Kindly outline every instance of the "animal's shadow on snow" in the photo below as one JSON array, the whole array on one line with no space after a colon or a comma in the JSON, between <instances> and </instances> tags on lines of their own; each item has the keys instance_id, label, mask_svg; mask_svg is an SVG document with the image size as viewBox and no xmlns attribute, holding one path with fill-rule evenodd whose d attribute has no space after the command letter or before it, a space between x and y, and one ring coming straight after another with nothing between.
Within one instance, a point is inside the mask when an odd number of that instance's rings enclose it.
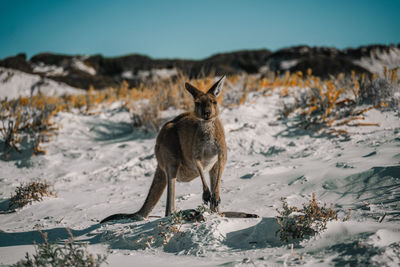
<instances>
[{"instance_id":1,"label":"animal's shadow on snow","mask_svg":"<svg viewBox=\"0 0 400 267\"><path fill-rule=\"evenodd\" d=\"M107 231L102 233L100 237L95 237L109 244L110 248L115 249L141 250L145 248L142 240L146 241L151 239L154 243L150 246L154 248L158 247L162 248L164 252L173 253L196 254L195 251L200 250L202 246L209 244L213 247L219 242L222 247L226 246L229 250L240 251L255 249L260 249L268 247L278 247L283 245L279 238L278 232L280 227L275 218L269 218L263 217L257 224L250 227L235 231L228 232L222 240L214 233L215 229L211 227L207 230L207 222L201 222L193 225L188 232L176 233L168 242L164 243L162 231L160 233L159 228L160 223L165 222L168 218L163 218L144 223L125 225L124 230L125 234L121 235L119 231ZM231 218L227 220L244 220L239 218L233 219ZM190 224L194 222L187 222Z\"/></svg>"},{"instance_id":2,"label":"animal's shadow on snow","mask_svg":"<svg viewBox=\"0 0 400 267\"><path fill-rule=\"evenodd\" d=\"M161 218L153 221L133 223L132 221L128 220L112 223L112 228L99 229L102 225L96 224L81 230L69 229L76 240L89 242L91 244L106 243L113 249L122 249L139 250L143 249L143 245L137 242L141 238L157 234L157 230L160 222L164 221L168 218ZM224 240L220 240L221 244L235 251L255 249L260 249L268 247L277 247L283 245L277 234L279 226L275 218L262 218L256 225L243 229L226 233ZM200 232L184 235L176 234L177 238L173 237L167 244L163 244L162 239L151 247L162 247L165 252L176 253L195 248L199 242L206 244L211 241L209 238L213 236L211 228L209 234L204 235L204 228L200 228ZM34 231L9 233L0 231L0 247L23 245L31 245L35 243L43 243L43 239L39 231L35 230ZM42 232L47 234L49 242L60 242L71 237L66 227L42 230ZM242 219L228 219L231 220L244 220Z\"/></svg>"},{"instance_id":3,"label":"animal's shadow on snow","mask_svg":"<svg viewBox=\"0 0 400 267\"><path fill-rule=\"evenodd\" d=\"M136 140L141 139L151 139L155 137L155 133L153 132L143 130L135 127L131 123L123 122L119 122L107 121L100 123L89 123L90 132L94 133L94 140L96 141L103 142L116 143Z\"/></svg>"},{"instance_id":4,"label":"animal's shadow on snow","mask_svg":"<svg viewBox=\"0 0 400 267\"><path fill-rule=\"evenodd\" d=\"M139 224L133 224L125 226L125 233L122 237L118 231L115 233L105 231L100 239L108 243L111 249L121 249L140 250L144 248L143 244L139 240L146 240L150 237L153 241L155 236L155 242L150 246L155 247L162 247L165 252L174 253L178 253L185 252L185 254L190 254L197 250L199 246L207 245L209 243L220 242L221 246L226 246L230 250L241 251L255 249L260 249L270 247L278 247L284 245L279 238L278 232L280 227L275 218L271 218L263 217L256 225L235 231L228 232L222 240L215 236L213 227L207 230L206 222L200 222L204 227L196 223L195 227L190 227L190 231L176 234L171 238L169 242L165 243L162 238L158 238L160 235L157 230L161 222L165 221L166 217L145 223ZM228 220L244 220L240 218L230 219Z\"/></svg>"}]
</instances>

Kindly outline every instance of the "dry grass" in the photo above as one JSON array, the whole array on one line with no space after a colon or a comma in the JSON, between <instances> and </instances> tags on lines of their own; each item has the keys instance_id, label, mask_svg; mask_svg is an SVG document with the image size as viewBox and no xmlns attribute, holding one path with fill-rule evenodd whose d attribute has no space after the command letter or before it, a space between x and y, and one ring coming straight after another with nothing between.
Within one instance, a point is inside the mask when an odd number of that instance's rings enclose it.
<instances>
[{"instance_id":1,"label":"dry grass","mask_svg":"<svg viewBox=\"0 0 400 267\"><path fill-rule=\"evenodd\" d=\"M200 205L197 209L193 210L177 211L172 214L168 217L159 221L157 225L157 229L155 234L146 236L143 234L135 240L135 244L142 249L150 248L155 245L158 246L166 246L171 239L174 238L178 239L185 236L185 232L181 230L182 226L187 223L195 223L200 222L205 220L204 215L205 212L211 212L205 205Z\"/></svg>"},{"instance_id":2,"label":"dry grass","mask_svg":"<svg viewBox=\"0 0 400 267\"><path fill-rule=\"evenodd\" d=\"M372 109L383 109L389 106L388 101L392 101L393 91L391 85L397 85L398 81L394 74L396 72L391 71L385 82L390 85L385 94L382 93L383 89L370 89L378 87L374 84L380 79L375 77L368 78L364 75L356 76L354 72L348 77L342 74L323 81L320 78L313 76L310 69L305 77L300 71L291 75L288 71L283 77L276 77L272 79L263 78L260 83L261 90L266 94L275 90L279 90L280 95L283 99L281 113L279 114L281 119L291 119L296 122L298 127L308 130L317 131L321 131L326 134L333 135L347 135L348 132L338 127L343 126L379 126L379 123L363 123L358 121L366 119L362 114ZM368 104L368 107L360 109L360 104Z\"/></svg>"},{"instance_id":3,"label":"dry grass","mask_svg":"<svg viewBox=\"0 0 400 267\"><path fill-rule=\"evenodd\" d=\"M38 94L32 97L22 97L12 100L2 100L0 110L0 119L2 123L0 130L0 136L3 142L3 158L7 159L10 153L16 151L21 153L26 150L32 150L34 155L46 153L39 145L48 140L56 131L58 127L52 123L52 118L59 112L70 112L74 110L86 115L91 115L99 111L99 108L110 106L113 103L118 102L131 113L132 120L135 127L142 128L148 131L157 132L162 122L158 119L160 112L172 107L178 109L188 110L192 108L193 102L192 97L184 90L184 83L189 80L200 89L204 90L211 86L214 79L210 77L191 80L181 74L174 79L161 80L141 85L136 88L129 88L127 83L123 82L119 88L110 88L103 90L95 90L92 86L86 94L59 96L47 96L42 94ZM25 147L21 144L30 144L30 147ZM222 102L222 96L218 101Z\"/></svg>"},{"instance_id":4,"label":"dry grass","mask_svg":"<svg viewBox=\"0 0 400 267\"><path fill-rule=\"evenodd\" d=\"M296 122L298 126L307 130L320 131L334 135L348 135L347 131L339 127L344 126L379 126L374 122L370 123L360 122L365 118L363 114L371 109L395 108L399 105L393 97L393 92L399 85L397 70L390 70L386 69L384 78L356 76L354 72L349 77L342 74L323 81L319 78L312 75L312 71L308 70L307 75L301 72L291 73L287 72L283 75L276 73L268 73L262 76L242 74L228 77L223 94L217 99L223 107L230 107L244 104L250 92L259 92L268 97L274 92L278 93L282 100L282 107L279 115L281 119L290 119ZM33 155L46 153L41 147L41 143L48 141L58 128L51 120L59 112L79 112L86 115L90 115L100 112L101 108L109 106L113 103L118 102L130 112L133 126L152 132L157 132L163 122L158 118L161 112L170 108L189 110L193 108L193 101L191 96L184 88L184 84L187 80L203 91L209 88L215 80L215 77L204 77L196 79L191 79L180 73L175 77L168 79L148 82L131 89L125 81L120 87L96 90L92 86L86 94L59 96L49 96L38 94L32 97L20 97L14 100L2 100L0 110L0 119L2 123L0 130L0 135L3 145L3 158L7 159L8 155L14 151L32 150ZM360 104L370 105L363 109L359 109ZM25 147L21 144L29 144L31 147Z\"/></svg>"},{"instance_id":5,"label":"dry grass","mask_svg":"<svg viewBox=\"0 0 400 267\"><path fill-rule=\"evenodd\" d=\"M35 180L31 181L26 183L22 183L16 188L14 193L11 196L9 204L9 209L14 209L21 208L36 201L42 201L44 197L49 196L57 197L52 186L45 181Z\"/></svg>"},{"instance_id":6,"label":"dry grass","mask_svg":"<svg viewBox=\"0 0 400 267\"><path fill-rule=\"evenodd\" d=\"M308 204L303 204L303 207L300 209L296 207L290 207L286 201L282 197L282 210L277 210L279 214L277 217L277 221L281 228L278 233L281 241L288 242L292 240L301 239L306 237L315 235L326 229L327 222L333 220L337 220L337 212L333 210L333 205L332 203L328 209L324 203L324 206L320 206L317 201L314 193Z\"/></svg>"},{"instance_id":7,"label":"dry grass","mask_svg":"<svg viewBox=\"0 0 400 267\"><path fill-rule=\"evenodd\" d=\"M45 152L39 147L42 142L48 141L52 134L57 128L51 121L52 117L58 112L65 109L65 106L61 104L61 98L49 97L42 95L36 95L29 98L25 97L21 97L17 99L9 101L2 101L0 109L0 119L2 123L0 130L0 135L3 141L3 155L6 159L13 150L19 152L28 149L21 144L25 143L29 143L34 154L41 154Z\"/></svg>"}]
</instances>

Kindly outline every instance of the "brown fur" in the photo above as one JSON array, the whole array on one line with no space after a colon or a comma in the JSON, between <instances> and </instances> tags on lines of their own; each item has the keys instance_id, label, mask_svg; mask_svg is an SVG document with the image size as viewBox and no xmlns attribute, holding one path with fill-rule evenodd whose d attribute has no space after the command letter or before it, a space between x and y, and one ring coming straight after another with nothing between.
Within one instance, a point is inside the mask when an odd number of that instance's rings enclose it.
<instances>
[{"instance_id":1,"label":"brown fur","mask_svg":"<svg viewBox=\"0 0 400 267\"><path fill-rule=\"evenodd\" d=\"M188 83L185 84L186 89L194 96L195 107L194 111L181 114L164 125L157 136L155 148L155 153L158 163L151 187L144 203L140 210L133 214L115 214L104 219L101 223L111 220L128 218L133 219L138 219L147 218L159 200L167 185L167 202L165 216L171 215L175 208L175 182L189 182L200 176L203 186L203 201L210 204L211 211L219 212L218 206L220 202L220 184L227 157L226 143L223 126L218 117L219 113L217 102L217 96L221 93L224 77L217 82L205 93L202 92ZM205 171L209 171L211 192L205 179Z\"/></svg>"}]
</instances>

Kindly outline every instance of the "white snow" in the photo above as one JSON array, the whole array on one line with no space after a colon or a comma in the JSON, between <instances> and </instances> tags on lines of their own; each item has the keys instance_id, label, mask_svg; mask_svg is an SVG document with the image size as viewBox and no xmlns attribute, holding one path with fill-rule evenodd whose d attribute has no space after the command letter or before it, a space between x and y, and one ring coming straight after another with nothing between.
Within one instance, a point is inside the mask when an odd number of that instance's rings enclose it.
<instances>
[{"instance_id":1,"label":"white snow","mask_svg":"<svg viewBox=\"0 0 400 267\"><path fill-rule=\"evenodd\" d=\"M125 70L127 71L123 71L121 75L122 78L129 79L133 79L136 77L132 74L134 73L130 70Z\"/></svg>"},{"instance_id":2,"label":"white snow","mask_svg":"<svg viewBox=\"0 0 400 267\"><path fill-rule=\"evenodd\" d=\"M40 77L39 75L35 75L22 72L17 70L0 67L0 99L8 98L9 99L17 98L20 96L30 96L34 94L38 93L38 91L47 95L79 94L86 92L84 90L71 87L63 83L57 82L50 79Z\"/></svg>"},{"instance_id":3,"label":"white snow","mask_svg":"<svg viewBox=\"0 0 400 267\"><path fill-rule=\"evenodd\" d=\"M87 73L91 75L96 75L96 70L92 67L86 64L84 61L87 57L88 56L79 56L81 57L77 57L73 58L73 60L72 64L74 68L78 69Z\"/></svg>"},{"instance_id":4,"label":"white snow","mask_svg":"<svg viewBox=\"0 0 400 267\"><path fill-rule=\"evenodd\" d=\"M46 65L42 62L37 63L39 64L33 64L33 70L35 73L39 73L43 74L47 76L64 76L68 75L68 72L64 70L64 68L60 66L52 65Z\"/></svg>"},{"instance_id":5,"label":"white snow","mask_svg":"<svg viewBox=\"0 0 400 267\"><path fill-rule=\"evenodd\" d=\"M121 77L123 78L130 79L139 79L143 80L148 78L150 77L154 79L167 79L171 77L175 76L179 73L178 72L176 68L174 68L168 69L165 68L161 69L141 70L140 69L136 75L134 75L132 70L125 70L121 73Z\"/></svg>"},{"instance_id":6,"label":"white snow","mask_svg":"<svg viewBox=\"0 0 400 267\"><path fill-rule=\"evenodd\" d=\"M384 69L386 66L389 70L400 67L400 49L396 47L390 47L389 52L383 51L373 51L369 57L364 57L359 60L354 61L355 64L365 68L372 73L378 74L383 77L384 73ZM397 73L400 74L400 72Z\"/></svg>"},{"instance_id":7,"label":"white snow","mask_svg":"<svg viewBox=\"0 0 400 267\"><path fill-rule=\"evenodd\" d=\"M67 238L66 227L71 228L76 239L90 241L90 251L106 254L107 248L111 250L108 260L111 266L213 266L221 264L232 266L250 265L267 266L302 264L307 266L343 264L351 262L395 266L399 261L400 230L399 217L400 193L399 189L400 169L400 121L394 112L368 111L364 122L380 122L380 127L355 127L347 129L352 133L350 141L324 137L317 138L291 128L276 118L281 101L277 93L265 98L260 93L250 93L244 105L221 109L221 119L225 128L228 150L228 159L222 182L221 207L222 211L243 211L260 215L258 219L230 219L208 214L205 222L186 224L164 246L159 236L159 223L166 220L154 217L142 222L121 221L99 226L98 221L111 214L138 210L146 197L156 165L154 154L155 135L132 129L129 113L117 105L90 116L76 112L55 114L54 120L61 128L51 142L43 144L47 154L39 156L21 155L19 159L11 161L0 161L0 208L4 211L9 196L20 183L35 178L45 179L54 185L59 197L33 203L11 214L0 214L0 264L11 264L24 257L26 251L33 252L33 241L41 242L35 227L39 225L54 240ZM312 193L316 193L317 199L327 203L334 203L341 219L346 216L348 208L353 208L350 221L330 222L326 231L314 238L305 239L294 246L293 256L289 246L281 242L276 234L279 227L276 221L277 208L281 208L281 197L285 197L290 205L300 206L311 198ZM176 206L177 210L195 208L201 204L202 192L200 178L190 183L178 183L176 187ZM165 193L151 215L163 217L166 203ZM175 116L177 111L169 110L160 115L164 118ZM16 73L13 83L15 89L22 74ZM36 81L37 76L27 75L24 79ZM382 224L377 221L386 213ZM0 79L6 79L3 69Z\"/></svg>"},{"instance_id":8,"label":"white snow","mask_svg":"<svg viewBox=\"0 0 400 267\"><path fill-rule=\"evenodd\" d=\"M292 60L284 60L280 62L280 68L285 70L289 69L294 66L297 65L297 64L299 60L298 59L294 59Z\"/></svg>"}]
</instances>

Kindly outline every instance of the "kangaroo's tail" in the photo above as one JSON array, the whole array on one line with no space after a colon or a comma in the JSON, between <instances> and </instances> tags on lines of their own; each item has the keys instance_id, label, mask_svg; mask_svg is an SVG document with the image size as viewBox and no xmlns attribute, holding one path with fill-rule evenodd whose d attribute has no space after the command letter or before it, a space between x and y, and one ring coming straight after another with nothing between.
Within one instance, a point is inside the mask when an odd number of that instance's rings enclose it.
<instances>
[{"instance_id":1,"label":"kangaroo's tail","mask_svg":"<svg viewBox=\"0 0 400 267\"><path fill-rule=\"evenodd\" d=\"M157 166L152 183L145 201L143 205L139 211L135 213L129 214L115 214L107 217L99 223L104 223L109 221L126 219L137 220L142 220L145 218L147 218L159 200L167 185L167 180L166 176L159 166Z\"/></svg>"},{"instance_id":2,"label":"kangaroo's tail","mask_svg":"<svg viewBox=\"0 0 400 267\"><path fill-rule=\"evenodd\" d=\"M159 166L157 166L152 183L145 201L143 205L139 211L137 213L142 216L142 217L147 218L158 202L162 195L167 185L167 178L164 172L164 171L161 170Z\"/></svg>"},{"instance_id":3,"label":"kangaroo's tail","mask_svg":"<svg viewBox=\"0 0 400 267\"><path fill-rule=\"evenodd\" d=\"M114 214L107 217L100 222L100 224L110 221L120 220L127 219L138 221L139 220L143 220L144 218L137 213L129 214L125 213L121 213L119 214Z\"/></svg>"}]
</instances>

